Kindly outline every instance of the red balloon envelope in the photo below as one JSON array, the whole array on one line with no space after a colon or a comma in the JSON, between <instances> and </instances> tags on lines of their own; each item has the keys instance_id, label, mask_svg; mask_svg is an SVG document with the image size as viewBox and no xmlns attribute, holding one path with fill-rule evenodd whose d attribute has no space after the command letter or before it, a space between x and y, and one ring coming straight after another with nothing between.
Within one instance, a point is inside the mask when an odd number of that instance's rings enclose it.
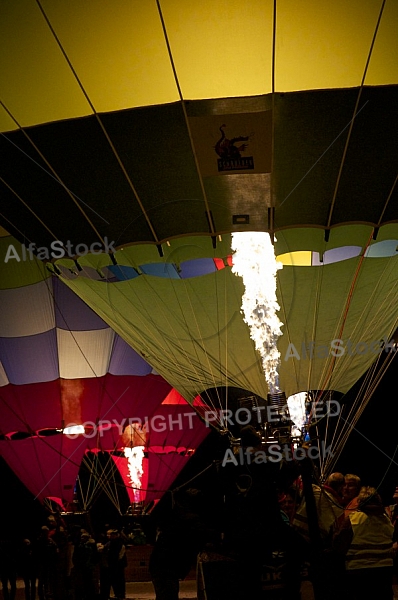
<instances>
[{"instance_id":1,"label":"red balloon envelope","mask_svg":"<svg viewBox=\"0 0 398 600\"><path fill-rule=\"evenodd\" d=\"M176 392L172 404L161 405L172 387L160 376L97 315L60 281L46 270L40 261L34 259L16 263L2 263L0 298L2 309L0 316L1 393L0 398L0 453L30 491L41 500L50 495L70 502L73 498L76 480L83 456L89 450L120 451L128 442L123 434L129 423L154 424L144 443L151 457L155 455L150 445L161 447L161 458L146 459L147 471L141 478L141 500L146 499L145 489L146 481L151 489L150 499L161 496L187 461L187 454L171 467L165 457L165 448L183 447L190 451L195 449L208 432L190 406ZM11 237L2 237L3 251L10 243L18 244ZM163 463L167 475L161 474Z\"/></svg>"}]
</instances>

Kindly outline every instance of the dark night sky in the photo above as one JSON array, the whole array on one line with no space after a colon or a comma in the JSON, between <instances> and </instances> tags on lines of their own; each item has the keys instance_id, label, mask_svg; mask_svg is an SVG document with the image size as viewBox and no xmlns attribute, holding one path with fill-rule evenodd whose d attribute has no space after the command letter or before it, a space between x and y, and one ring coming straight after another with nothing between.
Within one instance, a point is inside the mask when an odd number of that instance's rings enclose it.
<instances>
[{"instance_id":1,"label":"dark night sky","mask_svg":"<svg viewBox=\"0 0 398 600\"><path fill-rule=\"evenodd\" d=\"M396 396L396 372L397 358L395 355L359 421L355 429L351 434L347 443L340 461L344 472L351 472L358 473L365 484L373 485L380 489L380 493L384 496L385 501L390 502L392 494L398 482L398 435L397 431L398 411ZM354 388L354 393L360 388L361 380Z\"/></svg>"}]
</instances>

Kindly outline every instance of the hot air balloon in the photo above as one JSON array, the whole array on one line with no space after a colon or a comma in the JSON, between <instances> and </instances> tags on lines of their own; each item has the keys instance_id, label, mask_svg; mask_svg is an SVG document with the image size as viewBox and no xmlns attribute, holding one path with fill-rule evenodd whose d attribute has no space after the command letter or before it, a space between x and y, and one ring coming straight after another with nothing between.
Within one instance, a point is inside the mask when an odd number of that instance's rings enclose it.
<instances>
[{"instance_id":1,"label":"hot air balloon","mask_svg":"<svg viewBox=\"0 0 398 600\"><path fill-rule=\"evenodd\" d=\"M189 404L101 319L57 278L53 277L41 262L32 256L30 260L19 262L17 266L1 263L1 375L1 430L0 453L35 497L42 501L54 499L64 508L72 503L78 484L78 475L82 462L91 466L91 488L82 492L82 508L88 510L100 490L105 491L121 513L123 490L119 489L113 477L116 468L121 469L131 504L148 503L161 497L209 431L199 420ZM22 252L22 247L15 239L5 235L1 238L2 252L12 245ZM95 457L100 452L108 458L101 468ZM136 465L128 452L142 452L136 456Z\"/></svg>"},{"instance_id":2,"label":"hot air balloon","mask_svg":"<svg viewBox=\"0 0 398 600\"><path fill-rule=\"evenodd\" d=\"M391 359L397 322L396 308L398 219L396 180L396 144L398 87L396 26L398 14L394 3L363 2L272 3L266 0L230 3L158 1L108 4L100 0L86 5L27 1L2 8L1 31L4 82L1 117L1 155L2 225L23 244L21 252L6 250L7 265L17 265L32 254L50 268L54 278L70 289L205 418L206 411L219 410L214 427L227 430L228 390L243 390L243 396L266 400L270 391L260 356L242 312L243 280L233 272L233 237L240 233L266 233L273 245L275 258L284 266L276 273L276 299L283 334L277 336L279 388L288 396L300 393L345 395L376 360Z\"/></svg>"}]
</instances>

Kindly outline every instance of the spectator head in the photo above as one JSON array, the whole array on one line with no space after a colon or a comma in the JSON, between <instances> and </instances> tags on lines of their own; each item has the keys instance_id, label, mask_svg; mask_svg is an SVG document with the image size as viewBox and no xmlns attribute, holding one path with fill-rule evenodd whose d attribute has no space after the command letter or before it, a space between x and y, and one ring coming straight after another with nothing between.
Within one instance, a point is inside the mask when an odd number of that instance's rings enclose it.
<instances>
[{"instance_id":1,"label":"spectator head","mask_svg":"<svg viewBox=\"0 0 398 600\"><path fill-rule=\"evenodd\" d=\"M345 483L345 479L343 474L338 472L334 473L332 473L327 479L325 483L325 484L333 490L338 496L342 496Z\"/></svg>"},{"instance_id":2,"label":"spectator head","mask_svg":"<svg viewBox=\"0 0 398 600\"><path fill-rule=\"evenodd\" d=\"M292 492L288 491L283 496L280 501L280 507L285 513L288 517L290 522L292 522L296 512L297 506L297 500Z\"/></svg>"},{"instance_id":3,"label":"spectator head","mask_svg":"<svg viewBox=\"0 0 398 600\"><path fill-rule=\"evenodd\" d=\"M358 507L362 512L380 514L384 512L384 508L382 500L378 493L376 488L369 486L363 486L360 490L358 497L359 505Z\"/></svg>"},{"instance_id":4,"label":"spectator head","mask_svg":"<svg viewBox=\"0 0 398 600\"><path fill-rule=\"evenodd\" d=\"M349 503L353 498L357 497L361 488L361 482L360 477L354 474L345 474L345 483L343 489L343 500L345 505Z\"/></svg>"},{"instance_id":5,"label":"spectator head","mask_svg":"<svg viewBox=\"0 0 398 600\"><path fill-rule=\"evenodd\" d=\"M111 539L113 539L119 536L119 532L118 529L109 529L107 532L107 537Z\"/></svg>"}]
</instances>

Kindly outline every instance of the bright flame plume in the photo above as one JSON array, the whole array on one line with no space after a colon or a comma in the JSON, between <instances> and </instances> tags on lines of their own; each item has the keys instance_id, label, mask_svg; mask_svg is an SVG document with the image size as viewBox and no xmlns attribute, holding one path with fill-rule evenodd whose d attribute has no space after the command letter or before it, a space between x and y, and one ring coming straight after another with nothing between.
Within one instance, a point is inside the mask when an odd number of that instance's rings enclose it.
<instances>
[{"instance_id":1,"label":"bright flame plume","mask_svg":"<svg viewBox=\"0 0 398 600\"><path fill-rule=\"evenodd\" d=\"M276 314L279 309L276 296L276 274L278 269L282 268L282 264L276 261L274 249L269 236L266 232L237 232L232 234L233 265L232 272L242 277L245 289L242 299L242 312L250 330L250 334L261 357L264 374L271 393L279 392L279 377L280 353L277 348L277 340L282 333L281 328L283 324Z\"/></svg>"},{"instance_id":2,"label":"bright flame plume","mask_svg":"<svg viewBox=\"0 0 398 600\"><path fill-rule=\"evenodd\" d=\"M300 392L288 397L287 402L289 410L290 417L293 423L292 428L292 435L295 437L299 437L303 435L303 432L307 423L306 406L306 402L307 396L306 392Z\"/></svg>"},{"instance_id":3,"label":"bright flame plume","mask_svg":"<svg viewBox=\"0 0 398 600\"><path fill-rule=\"evenodd\" d=\"M128 461L128 467L131 484L133 488L134 502L140 502L141 498L140 497L141 482L143 473L144 446L137 446L133 447L124 447L124 453Z\"/></svg>"}]
</instances>

